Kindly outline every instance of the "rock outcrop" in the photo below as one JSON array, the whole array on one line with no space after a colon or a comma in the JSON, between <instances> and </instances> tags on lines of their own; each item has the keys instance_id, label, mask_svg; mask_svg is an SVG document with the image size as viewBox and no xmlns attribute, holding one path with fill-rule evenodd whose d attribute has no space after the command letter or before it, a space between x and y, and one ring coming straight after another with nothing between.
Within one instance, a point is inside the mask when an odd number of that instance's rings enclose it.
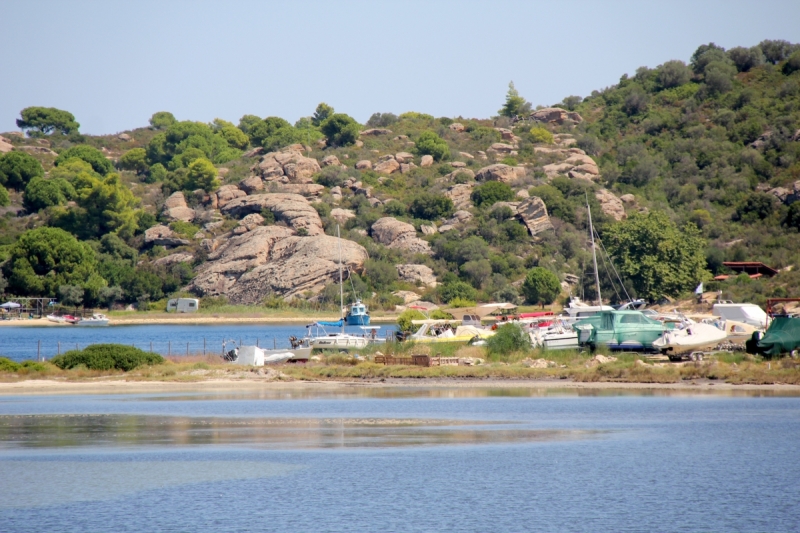
<instances>
[{"instance_id":1,"label":"rock outcrop","mask_svg":"<svg viewBox=\"0 0 800 533\"><path fill-rule=\"evenodd\" d=\"M383 128L374 128L368 129L360 132L360 136L367 136L388 135L392 133L391 130Z\"/></svg>"},{"instance_id":2,"label":"rock outcrop","mask_svg":"<svg viewBox=\"0 0 800 533\"><path fill-rule=\"evenodd\" d=\"M336 208L331 210L330 216L335 220L341 225L344 225L349 219L357 217L352 210L339 208Z\"/></svg>"},{"instance_id":3,"label":"rock outcrop","mask_svg":"<svg viewBox=\"0 0 800 533\"><path fill-rule=\"evenodd\" d=\"M359 170L370 170L372 169L372 165L371 161L367 160L360 160L355 164L355 168Z\"/></svg>"},{"instance_id":4,"label":"rock outcrop","mask_svg":"<svg viewBox=\"0 0 800 533\"><path fill-rule=\"evenodd\" d=\"M623 202L611 192L606 189L600 189L595 192L595 196L600 203L602 211L607 215L618 221L626 218Z\"/></svg>"},{"instance_id":5,"label":"rock outcrop","mask_svg":"<svg viewBox=\"0 0 800 533\"><path fill-rule=\"evenodd\" d=\"M525 173L524 167L511 167L511 166L499 163L487 166L480 169L475 175L475 179L479 181L498 181L506 183L512 182L521 177L524 177Z\"/></svg>"},{"instance_id":6,"label":"rock outcrop","mask_svg":"<svg viewBox=\"0 0 800 533\"><path fill-rule=\"evenodd\" d=\"M423 167L429 167L433 165L434 160L432 156L428 155L423 155L421 158L420 162L420 166Z\"/></svg>"},{"instance_id":7,"label":"rock outcrop","mask_svg":"<svg viewBox=\"0 0 800 533\"><path fill-rule=\"evenodd\" d=\"M346 272L363 272L363 266L368 256L366 250L354 242L325 235L310 237L295 236L289 228L278 226L261 226L253 230L226 240L216 250L209 254L207 262L200 266L189 288L203 295L226 295L231 302L237 304L257 304L269 295L276 294L290 300L307 292L318 293L328 284L338 281L340 252Z\"/></svg>"},{"instance_id":8,"label":"rock outcrop","mask_svg":"<svg viewBox=\"0 0 800 533\"><path fill-rule=\"evenodd\" d=\"M158 225L147 229L144 233L145 243L152 245L169 247L174 246L188 245L190 241L179 237L172 229L164 225Z\"/></svg>"},{"instance_id":9,"label":"rock outcrop","mask_svg":"<svg viewBox=\"0 0 800 533\"><path fill-rule=\"evenodd\" d=\"M421 284L427 286L436 286L437 283L435 274L431 268L425 265L411 264L406 264L402 265L396 265L396 266L400 280L406 282L414 284Z\"/></svg>"},{"instance_id":10,"label":"rock outcrop","mask_svg":"<svg viewBox=\"0 0 800 533\"><path fill-rule=\"evenodd\" d=\"M464 125L456 122L449 125L449 129L452 131L460 133L460 132L464 132L466 129Z\"/></svg>"},{"instance_id":11,"label":"rock outcrop","mask_svg":"<svg viewBox=\"0 0 800 533\"><path fill-rule=\"evenodd\" d=\"M252 195L234 199L221 208L222 213L235 218L240 218L252 213L259 213L264 209L269 209L274 215L276 219L284 222L295 230L305 229L308 235L323 235L321 220L317 212L304 197L296 194L282 193Z\"/></svg>"},{"instance_id":12,"label":"rock outcrop","mask_svg":"<svg viewBox=\"0 0 800 533\"><path fill-rule=\"evenodd\" d=\"M386 158L385 160L381 161L374 166L374 170L379 173L386 174L391 174L396 171L400 170L400 164L394 157L388 156L391 158Z\"/></svg>"},{"instance_id":13,"label":"rock outcrop","mask_svg":"<svg viewBox=\"0 0 800 533\"><path fill-rule=\"evenodd\" d=\"M238 187L247 194L251 194L264 189L264 182L260 177L256 176L251 176L239 182Z\"/></svg>"},{"instance_id":14,"label":"rock outcrop","mask_svg":"<svg viewBox=\"0 0 800 533\"><path fill-rule=\"evenodd\" d=\"M532 236L542 232L554 228L549 218L544 201L540 197L532 196L520 202L517 208L516 216L525 224Z\"/></svg>"},{"instance_id":15,"label":"rock outcrop","mask_svg":"<svg viewBox=\"0 0 800 533\"><path fill-rule=\"evenodd\" d=\"M800 180L793 182L793 184L786 187L778 187L766 190L766 192L774 196L782 203L786 205L790 205L795 202L800 200Z\"/></svg>"},{"instance_id":16,"label":"rock outcrop","mask_svg":"<svg viewBox=\"0 0 800 533\"><path fill-rule=\"evenodd\" d=\"M439 228L439 232L445 232L454 229L459 225L463 224L467 222L473 218L473 214L468 211L464 210L459 210L454 213L452 217L444 222Z\"/></svg>"},{"instance_id":17,"label":"rock outcrop","mask_svg":"<svg viewBox=\"0 0 800 533\"><path fill-rule=\"evenodd\" d=\"M316 159L306 157L293 146L281 151L268 153L263 156L258 164L250 169L267 181L279 181L285 183L311 183L311 176L320 171L320 166Z\"/></svg>"},{"instance_id":18,"label":"rock outcrop","mask_svg":"<svg viewBox=\"0 0 800 533\"><path fill-rule=\"evenodd\" d=\"M416 231L412 225L398 220L392 217L384 217L377 220L371 227L371 236L378 242L385 245L390 248L406 250L415 253L432 253L430 247L429 243L417 237Z\"/></svg>"},{"instance_id":19,"label":"rock outcrop","mask_svg":"<svg viewBox=\"0 0 800 533\"><path fill-rule=\"evenodd\" d=\"M531 118L540 122L549 123L563 124L568 121L579 123L583 121L581 115L576 112L570 112L564 109L558 108L545 108L534 111L531 115Z\"/></svg>"},{"instance_id":20,"label":"rock outcrop","mask_svg":"<svg viewBox=\"0 0 800 533\"><path fill-rule=\"evenodd\" d=\"M234 199L246 196L246 192L240 189L236 185L231 184L222 186L214 193L212 193L212 208L221 208Z\"/></svg>"},{"instance_id":21,"label":"rock outcrop","mask_svg":"<svg viewBox=\"0 0 800 533\"><path fill-rule=\"evenodd\" d=\"M0 136L0 153L5 153L9 152L13 150L13 146L11 142L7 138Z\"/></svg>"},{"instance_id":22,"label":"rock outcrop","mask_svg":"<svg viewBox=\"0 0 800 533\"><path fill-rule=\"evenodd\" d=\"M179 263L187 263L193 261L194 255L190 253L179 252L172 254L156 259L153 263L154 265L159 266L167 266Z\"/></svg>"},{"instance_id":23,"label":"rock outcrop","mask_svg":"<svg viewBox=\"0 0 800 533\"><path fill-rule=\"evenodd\" d=\"M328 166L340 166L341 164L337 156L333 155L328 155L321 160L321 166L325 167Z\"/></svg>"},{"instance_id":24,"label":"rock outcrop","mask_svg":"<svg viewBox=\"0 0 800 533\"><path fill-rule=\"evenodd\" d=\"M190 222L195 218L196 214L195 210L188 207L183 192L178 191L170 195L165 202L162 214L167 220Z\"/></svg>"},{"instance_id":25,"label":"rock outcrop","mask_svg":"<svg viewBox=\"0 0 800 533\"><path fill-rule=\"evenodd\" d=\"M471 196L473 185L471 184L456 184L449 188L443 194L452 201L456 209L466 209L472 207Z\"/></svg>"}]
</instances>

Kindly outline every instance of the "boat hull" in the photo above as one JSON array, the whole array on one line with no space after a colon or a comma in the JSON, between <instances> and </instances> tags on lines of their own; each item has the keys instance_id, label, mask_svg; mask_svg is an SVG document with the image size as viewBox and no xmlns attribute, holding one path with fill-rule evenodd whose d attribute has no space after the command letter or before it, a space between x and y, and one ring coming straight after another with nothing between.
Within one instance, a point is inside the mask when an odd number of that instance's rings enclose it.
<instances>
[{"instance_id":1,"label":"boat hull","mask_svg":"<svg viewBox=\"0 0 800 533\"><path fill-rule=\"evenodd\" d=\"M370 325L370 315L346 315L346 324L349 326L365 326Z\"/></svg>"}]
</instances>

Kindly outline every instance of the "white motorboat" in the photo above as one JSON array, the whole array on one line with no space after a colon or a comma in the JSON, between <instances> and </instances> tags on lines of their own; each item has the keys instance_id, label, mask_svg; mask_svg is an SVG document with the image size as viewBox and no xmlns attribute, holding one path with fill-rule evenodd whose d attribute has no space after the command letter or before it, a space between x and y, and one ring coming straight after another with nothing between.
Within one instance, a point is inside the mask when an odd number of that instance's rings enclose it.
<instances>
[{"instance_id":1,"label":"white motorboat","mask_svg":"<svg viewBox=\"0 0 800 533\"><path fill-rule=\"evenodd\" d=\"M52 315L47 315L47 320L56 323L61 324L65 324L68 322L67 321L66 317L59 315L54 315L50 314Z\"/></svg>"},{"instance_id":2,"label":"white motorboat","mask_svg":"<svg viewBox=\"0 0 800 533\"><path fill-rule=\"evenodd\" d=\"M82 326L108 326L109 322L109 318L102 314L93 314L92 318L83 318L77 321L75 325Z\"/></svg>"},{"instance_id":3,"label":"white motorboat","mask_svg":"<svg viewBox=\"0 0 800 533\"><path fill-rule=\"evenodd\" d=\"M453 328L453 324L461 324L460 320L429 319L425 320L412 320L412 324L420 326L418 330L411 335L405 336L404 340L413 342L426 343L451 342L468 342L477 339L486 339L494 335L496 332L490 329L480 328L473 325L459 325Z\"/></svg>"},{"instance_id":4,"label":"white motorboat","mask_svg":"<svg viewBox=\"0 0 800 533\"><path fill-rule=\"evenodd\" d=\"M767 314L762 308L755 304L745 303L736 303L727 302L723 303L718 303L714 304L712 311L713 316L724 319L751 325L764 330L767 326Z\"/></svg>"},{"instance_id":5,"label":"white motorboat","mask_svg":"<svg viewBox=\"0 0 800 533\"><path fill-rule=\"evenodd\" d=\"M579 334L563 321L558 321L548 325L547 327L530 327L529 334L533 347L542 347L548 350L579 349Z\"/></svg>"},{"instance_id":6,"label":"white motorboat","mask_svg":"<svg viewBox=\"0 0 800 533\"><path fill-rule=\"evenodd\" d=\"M652 343L653 347L659 350L673 359L679 359L682 354L714 348L726 339L727 333L714 325L694 322L689 322L683 328L668 331Z\"/></svg>"},{"instance_id":7,"label":"white motorboat","mask_svg":"<svg viewBox=\"0 0 800 533\"><path fill-rule=\"evenodd\" d=\"M296 356L292 350L267 350L251 345L237 347L227 352L224 358L228 361L235 364L253 366L262 366L270 364L278 364L287 362Z\"/></svg>"}]
</instances>

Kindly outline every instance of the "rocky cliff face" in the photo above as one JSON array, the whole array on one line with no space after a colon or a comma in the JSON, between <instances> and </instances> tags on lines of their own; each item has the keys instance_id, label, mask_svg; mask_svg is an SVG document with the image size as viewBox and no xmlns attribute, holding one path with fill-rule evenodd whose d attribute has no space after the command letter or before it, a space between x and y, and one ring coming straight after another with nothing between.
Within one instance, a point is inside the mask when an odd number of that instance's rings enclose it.
<instances>
[{"instance_id":1,"label":"rocky cliff face","mask_svg":"<svg viewBox=\"0 0 800 533\"><path fill-rule=\"evenodd\" d=\"M221 209L222 213L235 218L240 218L252 213L260 213L264 208L272 211L276 219L284 221L292 228L296 230L304 229L308 235L320 235L324 233L321 220L317 212L304 197L296 194L282 193L274 193L272 194L260 194L238 197L228 202Z\"/></svg>"},{"instance_id":2,"label":"rocky cliff face","mask_svg":"<svg viewBox=\"0 0 800 533\"><path fill-rule=\"evenodd\" d=\"M290 300L305 293L316 294L330 283L338 282L340 247L344 271L363 272L364 263L368 257L366 250L357 243L325 235L302 237L296 236L290 228L278 226L261 226L242 234L226 239L215 251L209 254L208 261L198 268L197 274L188 288L202 295L224 295L234 304L258 304L268 295L276 294Z\"/></svg>"}]
</instances>

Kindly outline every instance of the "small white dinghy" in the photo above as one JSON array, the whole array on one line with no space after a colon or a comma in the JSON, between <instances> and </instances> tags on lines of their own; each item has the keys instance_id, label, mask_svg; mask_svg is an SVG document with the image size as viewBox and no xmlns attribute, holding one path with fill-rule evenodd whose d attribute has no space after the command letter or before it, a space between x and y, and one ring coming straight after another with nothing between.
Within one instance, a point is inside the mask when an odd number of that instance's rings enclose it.
<instances>
[{"instance_id":1,"label":"small white dinghy","mask_svg":"<svg viewBox=\"0 0 800 533\"><path fill-rule=\"evenodd\" d=\"M263 366L269 364L277 364L284 363L295 357L295 353L288 350L281 352L277 352L273 350L268 351L252 345L245 345L230 351L225 358L232 363L237 364L251 366Z\"/></svg>"},{"instance_id":2,"label":"small white dinghy","mask_svg":"<svg viewBox=\"0 0 800 533\"><path fill-rule=\"evenodd\" d=\"M726 339L727 335L725 331L721 330L713 325L700 323L690 323L681 329L671 330L666 332L659 338L652 343L653 347L661 351L661 353L668 355L672 359L678 359L683 354L713 348Z\"/></svg>"}]
</instances>

